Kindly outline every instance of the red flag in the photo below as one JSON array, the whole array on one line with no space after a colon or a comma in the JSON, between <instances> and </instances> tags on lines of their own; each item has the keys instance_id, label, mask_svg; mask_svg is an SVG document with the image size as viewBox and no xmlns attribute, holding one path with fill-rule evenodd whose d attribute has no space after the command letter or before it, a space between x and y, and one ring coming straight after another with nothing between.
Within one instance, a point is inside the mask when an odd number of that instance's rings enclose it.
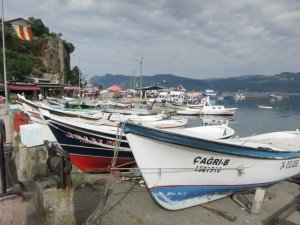
<instances>
[{"instance_id":1,"label":"red flag","mask_svg":"<svg viewBox=\"0 0 300 225\"><path fill-rule=\"evenodd\" d=\"M32 40L32 33L31 26L14 25L14 28L16 32L18 37L23 40L30 41Z\"/></svg>"}]
</instances>

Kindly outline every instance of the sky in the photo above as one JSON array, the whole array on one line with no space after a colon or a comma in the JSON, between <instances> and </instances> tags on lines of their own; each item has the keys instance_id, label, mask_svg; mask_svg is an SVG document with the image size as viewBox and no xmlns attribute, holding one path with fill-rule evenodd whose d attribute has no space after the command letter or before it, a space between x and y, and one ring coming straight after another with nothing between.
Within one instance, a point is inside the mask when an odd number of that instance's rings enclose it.
<instances>
[{"instance_id":1,"label":"sky","mask_svg":"<svg viewBox=\"0 0 300 225\"><path fill-rule=\"evenodd\" d=\"M4 19L9 20L21 17L25 19L29 17L40 18L51 31L63 34L62 38L73 43L76 49L71 56L71 66L78 65L85 76L103 75L107 73L128 75L134 73L139 76L139 61L143 56L143 75L170 74L199 79L257 74L272 75L284 72L300 72L300 0L150 0L25 0L4 0Z\"/></svg>"}]
</instances>

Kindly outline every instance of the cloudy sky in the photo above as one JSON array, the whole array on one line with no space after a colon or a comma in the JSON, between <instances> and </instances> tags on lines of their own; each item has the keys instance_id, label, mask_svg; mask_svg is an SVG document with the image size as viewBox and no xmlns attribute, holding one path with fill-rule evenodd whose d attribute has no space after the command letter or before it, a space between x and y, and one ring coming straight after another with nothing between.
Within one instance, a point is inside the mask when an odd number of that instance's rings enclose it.
<instances>
[{"instance_id":1,"label":"cloudy sky","mask_svg":"<svg viewBox=\"0 0 300 225\"><path fill-rule=\"evenodd\" d=\"M162 73L171 73L177 75L200 79L205 78L255 74L271 75L286 71L295 72L300 72L300 0L168 0L44 0L4 0L5 20L21 17L25 19L29 17L41 18L51 31L63 34L63 38L73 43L76 49L72 56L72 65L79 65L83 73L88 76L110 74L130 74L132 70L140 68L136 61L144 57L143 72L146 76Z\"/></svg>"}]
</instances>

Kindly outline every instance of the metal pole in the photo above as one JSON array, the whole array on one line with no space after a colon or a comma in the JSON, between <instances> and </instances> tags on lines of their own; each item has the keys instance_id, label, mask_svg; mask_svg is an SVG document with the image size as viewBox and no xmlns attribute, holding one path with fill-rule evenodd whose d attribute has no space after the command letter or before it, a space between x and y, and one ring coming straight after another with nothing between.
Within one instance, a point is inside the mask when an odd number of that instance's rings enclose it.
<instances>
[{"instance_id":1,"label":"metal pole","mask_svg":"<svg viewBox=\"0 0 300 225\"><path fill-rule=\"evenodd\" d=\"M80 64L80 55L79 57L79 69L78 67L79 71L79 101L81 98L81 89L80 91L81 85L81 77Z\"/></svg>"},{"instance_id":2,"label":"metal pole","mask_svg":"<svg viewBox=\"0 0 300 225\"><path fill-rule=\"evenodd\" d=\"M132 81L132 89L133 89L137 88L135 86L135 75L134 77L136 69L135 69L133 70L132 71L132 75L131 73Z\"/></svg>"},{"instance_id":3,"label":"metal pole","mask_svg":"<svg viewBox=\"0 0 300 225\"><path fill-rule=\"evenodd\" d=\"M132 87L132 76L133 75L129 74L129 89L133 88Z\"/></svg>"},{"instance_id":4,"label":"metal pole","mask_svg":"<svg viewBox=\"0 0 300 225\"><path fill-rule=\"evenodd\" d=\"M5 138L5 127L4 122L1 118L0 123L0 161L1 169L1 182L2 196L4 196L5 195L7 191L6 180L6 174L5 161L4 146Z\"/></svg>"},{"instance_id":5,"label":"metal pole","mask_svg":"<svg viewBox=\"0 0 300 225\"><path fill-rule=\"evenodd\" d=\"M5 44L4 27L4 11L3 0L2 1L2 37L3 53L3 64L4 80L5 96L5 103L6 111L6 115L8 115L8 101L9 101L7 85L7 81L6 64Z\"/></svg>"},{"instance_id":6,"label":"metal pole","mask_svg":"<svg viewBox=\"0 0 300 225\"><path fill-rule=\"evenodd\" d=\"M142 56L140 63L140 88L144 87L143 86L142 77L143 76L142 72L143 58Z\"/></svg>"}]
</instances>

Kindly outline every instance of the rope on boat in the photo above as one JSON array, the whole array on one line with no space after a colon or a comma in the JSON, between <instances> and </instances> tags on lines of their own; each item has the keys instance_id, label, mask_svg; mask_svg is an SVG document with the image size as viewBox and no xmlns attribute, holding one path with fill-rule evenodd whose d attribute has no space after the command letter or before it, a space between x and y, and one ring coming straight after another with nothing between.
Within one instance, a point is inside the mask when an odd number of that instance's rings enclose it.
<instances>
[{"instance_id":1,"label":"rope on boat","mask_svg":"<svg viewBox=\"0 0 300 225\"><path fill-rule=\"evenodd\" d=\"M129 170L139 170L146 174L147 172L148 174L155 173L170 173L187 172L196 171L195 167L181 168L149 168L131 167L127 167L129 168L124 167L120 168L118 167L114 167L110 169L114 171ZM220 167L221 171L228 170L238 171L238 174L239 176L245 173L244 170L248 168L250 168L250 166L238 165L240 166L234 167L225 168L221 168ZM206 168L206 170L214 170L211 168ZM209 172L203 172L206 173L211 173Z\"/></svg>"},{"instance_id":2,"label":"rope on boat","mask_svg":"<svg viewBox=\"0 0 300 225\"><path fill-rule=\"evenodd\" d=\"M125 198L133 189L135 184L127 191L124 194L117 202L110 207L106 209L104 208L106 205L108 197L109 191L111 187L112 182L113 170L112 171L111 169L109 178L107 184L106 182L106 186L104 194L99 204L94 211L89 217L85 223L85 225L100 224L101 220L101 218L109 212ZM111 162L111 167L114 168L117 162L118 154L120 149L120 145L121 145L124 127L126 122L122 123L119 123L116 135L116 139L114 151L114 155Z\"/></svg>"}]
</instances>

